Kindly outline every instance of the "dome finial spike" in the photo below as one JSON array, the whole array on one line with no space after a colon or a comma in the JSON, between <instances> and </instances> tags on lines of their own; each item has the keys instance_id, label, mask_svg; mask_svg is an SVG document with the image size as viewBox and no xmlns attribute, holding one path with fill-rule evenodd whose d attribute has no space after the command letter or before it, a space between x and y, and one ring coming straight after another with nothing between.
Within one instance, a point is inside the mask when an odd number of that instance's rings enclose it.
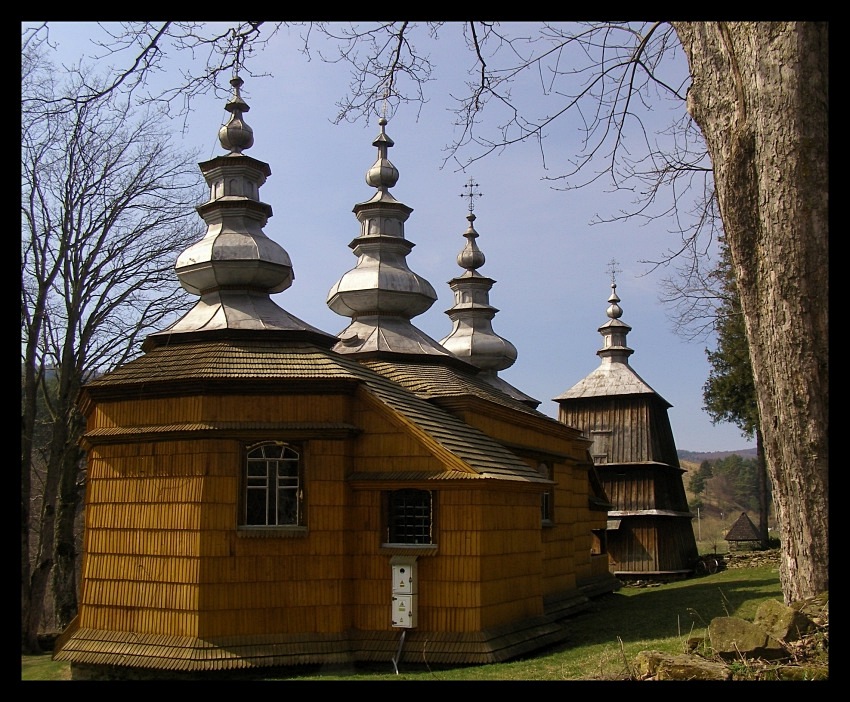
<instances>
[{"instance_id":1,"label":"dome finial spike","mask_svg":"<svg viewBox=\"0 0 850 702\"><path fill-rule=\"evenodd\" d=\"M371 144L378 149L378 158L366 174L366 183L385 195L388 193L389 188L394 187L399 177L399 172L388 158L388 149L394 145L393 140L387 135L385 127L388 122L387 118L383 116L378 119L380 133Z\"/></svg>"}]
</instances>

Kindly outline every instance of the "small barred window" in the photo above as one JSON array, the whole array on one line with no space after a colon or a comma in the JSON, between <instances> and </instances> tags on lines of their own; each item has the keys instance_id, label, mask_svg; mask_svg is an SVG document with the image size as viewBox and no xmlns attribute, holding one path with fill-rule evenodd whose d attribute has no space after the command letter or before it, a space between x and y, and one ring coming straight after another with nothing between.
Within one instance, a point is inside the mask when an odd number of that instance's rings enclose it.
<instances>
[{"instance_id":1,"label":"small barred window","mask_svg":"<svg viewBox=\"0 0 850 702\"><path fill-rule=\"evenodd\" d=\"M387 542L394 544L429 544L433 543L432 527L433 523L433 502L432 493L428 491L412 489L405 489L391 492L388 497L387 532Z\"/></svg>"}]
</instances>

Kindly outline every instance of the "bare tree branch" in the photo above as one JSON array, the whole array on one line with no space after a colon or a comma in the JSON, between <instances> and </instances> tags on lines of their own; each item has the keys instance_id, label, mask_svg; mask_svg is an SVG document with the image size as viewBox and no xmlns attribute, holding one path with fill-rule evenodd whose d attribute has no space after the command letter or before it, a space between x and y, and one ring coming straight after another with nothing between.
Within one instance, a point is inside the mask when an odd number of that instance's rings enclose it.
<instances>
[{"instance_id":1,"label":"bare tree branch","mask_svg":"<svg viewBox=\"0 0 850 702\"><path fill-rule=\"evenodd\" d=\"M44 57L45 38L27 42L22 63L24 108L21 133L22 221L21 260L22 398L22 645L25 650L38 650L37 636L51 576L58 578L52 593L60 621L51 625L63 627L75 609L73 526L80 495L77 483L81 457L78 441L83 424L75 403L78 390L87 379L139 354L139 339L187 306L190 297L174 284L173 267L178 254L201 236L203 226L193 209L205 193L195 161L197 155L176 149L162 126L163 116L151 108L139 112L99 77L68 70L66 83ZM87 94L99 94L98 99L62 100L54 96Z\"/></svg>"}]
</instances>

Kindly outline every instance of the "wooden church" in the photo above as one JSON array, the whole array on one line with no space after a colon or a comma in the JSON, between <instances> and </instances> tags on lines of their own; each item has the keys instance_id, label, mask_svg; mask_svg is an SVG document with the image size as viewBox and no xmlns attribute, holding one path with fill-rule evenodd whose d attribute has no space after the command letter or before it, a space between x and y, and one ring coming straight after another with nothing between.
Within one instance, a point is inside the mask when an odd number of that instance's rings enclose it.
<instances>
[{"instance_id":1,"label":"wooden church","mask_svg":"<svg viewBox=\"0 0 850 702\"><path fill-rule=\"evenodd\" d=\"M677 579L691 574L698 552L692 524L695 515L690 513L668 412L671 405L648 385L628 363L633 350L627 346L627 335L632 328L620 320L622 313L612 271L611 293L606 313L609 320L598 329L603 338L603 346L597 353L601 360L597 369L555 399L559 406L559 419L567 425L579 429L593 440L591 453L605 492L612 503L605 534L612 573L622 580L646 579L655 580Z\"/></svg>"},{"instance_id":2,"label":"wooden church","mask_svg":"<svg viewBox=\"0 0 850 702\"><path fill-rule=\"evenodd\" d=\"M350 245L358 262L333 285L326 304L351 321L339 335L328 334L291 315L269 297L293 284L293 266L286 251L261 231L272 212L258 193L271 172L268 164L245 154L254 141L237 77L219 140L226 153L200 164L211 195L197 210L208 226L204 238L179 256L174 269L182 287L199 297L198 303L172 326L145 339L142 356L89 383L81 393L88 467L79 614L55 644L54 659L70 662L74 677L161 677L306 664L370 661L475 664L503 661L567 639L565 618L621 584L611 573L603 538L611 509L582 431L538 412L537 402L497 376L516 359L515 347L492 331L491 280L477 270L484 262L471 216L458 262L464 271L453 280L452 332L440 344L410 322L437 300L432 286L408 268L404 225L413 210L390 194L400 174L386 155L393 143L380 120L376 160L366 174L374 195L353 207L361 229Z\"/></svg>"}]
</instances>

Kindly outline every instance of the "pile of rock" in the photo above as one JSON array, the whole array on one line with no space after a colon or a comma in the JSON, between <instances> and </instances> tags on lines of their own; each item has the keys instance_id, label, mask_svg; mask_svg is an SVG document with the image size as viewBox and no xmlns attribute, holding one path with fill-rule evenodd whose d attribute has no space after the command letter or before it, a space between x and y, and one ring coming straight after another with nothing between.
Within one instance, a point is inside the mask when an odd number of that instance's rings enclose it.
<instances>
[{"instance_id":1,"label":"pile of rock","mask_svg":"<svg viewBox=\"0 0 850 702\"><path fill-rule=\"evenodd\" d=\"M642 651L634 660L634 679L643 680L828 680L828 650L829 598L826 592L815 597L787 606L778 601L766 601L759 606L753 623L737 617L717 617L709 623L707 638L693 638L687 642L691 653L669 654L656 651Z\"/></svg>"}]
</instances>

